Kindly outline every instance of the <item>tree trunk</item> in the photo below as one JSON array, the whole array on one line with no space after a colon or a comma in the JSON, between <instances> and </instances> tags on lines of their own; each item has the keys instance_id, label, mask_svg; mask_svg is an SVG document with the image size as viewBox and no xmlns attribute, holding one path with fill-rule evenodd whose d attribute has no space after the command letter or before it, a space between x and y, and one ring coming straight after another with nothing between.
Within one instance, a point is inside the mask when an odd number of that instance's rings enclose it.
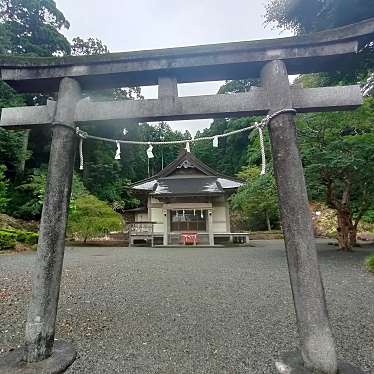
<instances>
[{"instance_id":1,"label":"tree trunk","mask_svg":"<svg viewBox=\"0 0 374 374\"><path fill-rule=\"evenodd\" d=\"M267 226L269 232L271 232L271 225L269 215L267 210L265 210L265 214Z\"/></svg>"},{"instance_id":2,"label":"tree trunk","mask_svg":"<svg viewBox=\"0 0 374 374\"><path fill-rule=\"evenodd\" d=\"M337 237L339 248L340 250L347 251L351 250L350 232L353 225L352 224L350 215L348 211L346 210L338 210L337 213Z\"/></svg>"},{"instance_id":3,"label":"tree trunk","mask_svg":"<svg viewBox=\"0 0 374 374\"><path fill-rule=\"evenodd\" d=\"M351 248L356 247L357 245L357 226L353 224L349 231L349 240Z\"/></svg>"}]
</instances>

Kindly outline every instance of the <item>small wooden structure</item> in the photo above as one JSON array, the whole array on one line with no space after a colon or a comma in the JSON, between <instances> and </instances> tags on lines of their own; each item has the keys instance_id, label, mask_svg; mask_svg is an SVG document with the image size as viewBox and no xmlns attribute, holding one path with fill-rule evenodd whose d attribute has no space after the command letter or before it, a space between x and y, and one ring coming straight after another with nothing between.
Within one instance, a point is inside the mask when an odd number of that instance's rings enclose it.
<instances>
[{"instance_id":1,"label":"small wooden structure","mask_svg":"<svg viewBox=\"0 0 374 374\"><path fill-rule=\"evenodd\" d=\"M154 176L129 186L143 203L143 207L127 211L128 214L133 213L133 222L149 221L154 222L154 230L153 234L156 244L171 245L189 244L191 240L185 236L195 235L194 244L207 245L213 246L219 242L233 240L235 233L231 233L230 216L230 209L228 201L229 196L244 184L241 180L223 175L209 167L191 153L184 150L180 153L179 157ZM241 236L248 236L248 233L240 233Z\"/></svg>"}]
</instances>

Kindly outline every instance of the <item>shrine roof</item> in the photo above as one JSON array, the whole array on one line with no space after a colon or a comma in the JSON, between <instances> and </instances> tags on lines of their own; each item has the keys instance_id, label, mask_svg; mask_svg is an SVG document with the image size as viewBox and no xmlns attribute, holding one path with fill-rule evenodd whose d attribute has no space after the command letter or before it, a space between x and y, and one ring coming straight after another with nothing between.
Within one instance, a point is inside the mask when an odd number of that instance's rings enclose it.
<instances>
[{"instance_id":1,"label":"shrine roof","mask_svg":"<svg viewBox=\"0 0 374 374\"><path fill-rule=\"evenodd\" d=\"M155 196L167 195L168 196L207 195L218 195L233 191L243 185L243 181L235 178L228 177L215 171L194 156L190 152L183 151L179 157L154 176L139 182L133 184L129 187L135 191L149 193Z\"/></svg>"},{"instance_id":2,"label":"shrine roof","mask_svg":"<svg viewBox=\"0 0 374 374\"><path fill-rule=\"evenodd\" d=\"M172 196L189 196L193 195L197 196L208 195L219 195L224 193L222 186L218 183L217 177L201 177L179 178L172 178L162 178L158 179L154 186L154 189L151 193L151 195L156 196L165 195Z\"/></svg>"}]
</instances>

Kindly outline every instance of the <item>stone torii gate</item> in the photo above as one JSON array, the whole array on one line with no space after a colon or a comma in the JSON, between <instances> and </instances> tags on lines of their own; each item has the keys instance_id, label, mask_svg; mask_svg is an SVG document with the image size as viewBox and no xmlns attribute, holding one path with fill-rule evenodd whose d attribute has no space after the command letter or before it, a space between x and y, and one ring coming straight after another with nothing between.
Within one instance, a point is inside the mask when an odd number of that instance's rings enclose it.
<instances>
[{"instance_id":1,"label":"stone torii gate","mask_svg":"<svg viewBox=\"0 0 374 374\"><path fill-rule=\"evenodd\" d=\"M278 39L103 55L97 56L19 59L12 57L0 57L1 79L20 92L58 92L57 102L49 101L46 106L2 109L1 127L14 130L54 125L46 189L33 281L32 294L26 325L25 348L6 355L0 361L0 373L24 372L31 373L56 373L64 371L75 359L76 353L71 344L54 342L56 317L64 252L64 242L74 162L77 145L76 126L110 120L156 121L272 114L283 109L295 109L300 112L328 111L354 109L363 102L359 86L347 86L305 89L290 87L287 75L337 70L343 67L357 53L359 46L374 34L374 18L360 23L309 35ZM348 364L337 362L335 346L328 317L313 234L303 170L298 150L293 113L283 113L272 119L269 124L274 169L277 185L291 283L300 339L300 351L283 356L276 364L279 373L311 373L315 370L325 374L362 373ZM240 94L178 97L177 83L254 78L261 77L262 86ZM82 100L81 90L134 86L159 85L159 98L152 100L108 102L92 102L86 99Z\"/></svg>"}]
</instances>

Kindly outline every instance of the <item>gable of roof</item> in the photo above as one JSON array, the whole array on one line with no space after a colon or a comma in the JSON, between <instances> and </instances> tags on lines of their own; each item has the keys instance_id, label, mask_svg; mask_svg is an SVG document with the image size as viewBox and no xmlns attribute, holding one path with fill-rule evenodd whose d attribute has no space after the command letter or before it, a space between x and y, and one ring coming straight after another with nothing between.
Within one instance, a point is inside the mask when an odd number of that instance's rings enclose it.
<instances>
[{"instance_id":1,"label":"gable of roof","mask_svg":"<svg viewBox=\"0 0 374 374\"><path fill-rule=\"evenodd\" d=\"M194 175L179 176L180 180L202 179L204 176L209 177L215 177L217 184L217 191L214 193L222 193L223 190L236 189L240 187L243 183L243 181L236 178L229 177L219 173L204 163L189 152L183 150L177 158L158 173L151 177L130 185L130 188L137 191L155 192L158 187L157 185L160 180L168 179L176 179L176 176L173 178L173 174L179 169L188 168L193 168L199 171L202 175L198 176ZM199 182L195 181L190 183L190 187L192 187L191 183L197 186ZM179 182L168 182L174 184ZM205 192L209 193L209 188Z\"/></svg>"},{"instance_id":2,"label":"gable of roof","mask_svg":"<svg viewBox=\"0 0 374 374\"><path fill-rule=\"evenodd\" d=\"M179 168L183 168L192 167L198 170L202 173L208 176L213 176L219 174L194 156L192 153L183 150L178 157L178 158L168 165L163 169L156 175L158 178L163 177L167 177L171 175Z\"/></svg>"}]
</instances>

